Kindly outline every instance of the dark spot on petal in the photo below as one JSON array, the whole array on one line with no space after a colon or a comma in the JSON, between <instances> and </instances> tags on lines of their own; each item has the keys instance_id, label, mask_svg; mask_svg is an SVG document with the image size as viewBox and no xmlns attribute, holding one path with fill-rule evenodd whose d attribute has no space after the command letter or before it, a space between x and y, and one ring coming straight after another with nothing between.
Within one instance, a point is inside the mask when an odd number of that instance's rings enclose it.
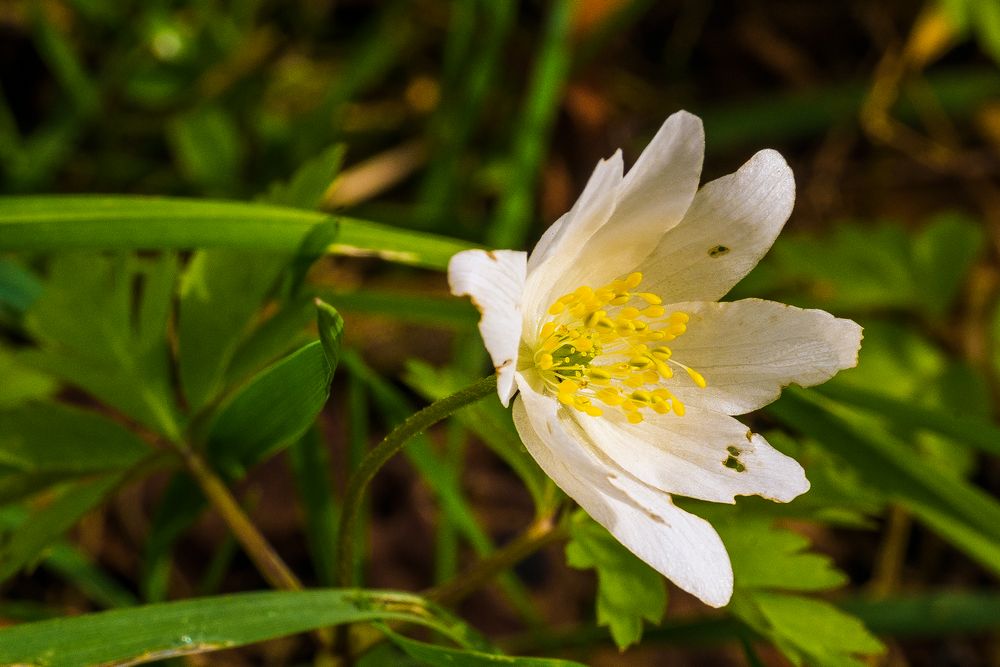
<instances>
[{"instance_id":1,"label":"dark spot on petal","mask_svg":"<svg viewBox=\"0 0 1000 667\"><path fill-rule=\"evenodd\" d=\"M494 251L492 250L488 250L487 249L486 254L490 259L494 261L498 261L498 259Z\"/></svg>"},{"instance_id":2,"label":"dark spot on petal","mask_svg":"<svg viewBox=\"0 0 1000 667\"><path fill-rule=\"evenodd\" d=\"M746 439L751 442L752 442L753 434L752 430L747 430L746 435Z\"/></svg>"},{"instance_id":3,"label":"dark spot on petal","mask_svg":"<svg viewBox=\"0 0 1000 667\"><path fill-rule=\"evenodd\" d=\"M708 250L708 255L713 258L720 257L730 252L730 248L726 246L722 245L718 245L713 247Z\"/></svg>"},{"instance_id":4,"label":"dark spot on petal","mask_svg":"<svg viewBox=\"0 0 1000 667\"><path fill-rule=\"evenodd\" d=\"M495 371L498 373L504 368L513 363L513 359L506 359L502 364L498 365L495 366Z\"/></svg>"},{"instance_id":5,"label":"dark spot on petal","mask_svg":"<svg viewBox=\"0 0 1000 667\"><path fill-rule=\"evenodd\" d=\"M730 445L727 448L728 457L723 461L723 465L727 468L734 470L739 473L746 471L746 466L739 460L742 450L734 445Z\"/></svg>"}]
</instances>

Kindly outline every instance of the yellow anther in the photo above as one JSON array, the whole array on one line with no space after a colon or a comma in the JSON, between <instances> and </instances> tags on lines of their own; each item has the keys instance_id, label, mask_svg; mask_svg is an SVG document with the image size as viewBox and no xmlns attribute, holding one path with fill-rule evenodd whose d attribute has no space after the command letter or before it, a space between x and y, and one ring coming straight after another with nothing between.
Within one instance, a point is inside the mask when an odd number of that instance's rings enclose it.
<instances>
[{"instance_id":1,"label":"yellow anther","mask_svg":"<svg viewBox=\"0 0 1000 667\"><path fill-rule=\"evenodd\" d=\"M677 415L683 417L685 413L685 408L684 404L680 401L674 397L671 401L673 410Z\"/></svg>"},{"instance_id":2,"label":"yellow anther","mask_svg":"<svg viewBox=\"0 0 1000 667\"><path fill-rule=\"evenodd\" d=\"M660 361L656 361L656 367L657 373L665 379L673 378L673 372L670 366L664 362Z\"/></svg>"},{"instance_id":3,"label":"yellow anther","mask_svg":"<svg viewBox=\"0 0 1000 667\"><path fill-rule=\"evenodd\" d=\"M686 325L682 323L678 323L672 324L667 328L667 333L676 337L686 332Z\"/></svg>"},{"instance_id":4,"label":"yellow anther","mask_svg":"<svg viewBox=\"0 0 1000 667\"><path fill-rule=\"evenodd\" d=\"M625 415L628 421L633 424L637 424L643 422L643 415L637 411L635 412L629 412Z\"/></svg>"},{"instance_id":5,"label":"yellow anther","mask_svg":"<svg viewBox=\"0 0 1000 667\"><path fill-rule=\"evenodd\" d=\"M662 361L666 361L670 359L672 355L672 349L666 346L659 346L654 348L651 353L653 357Z\"/></svg>"},{"instance_id":6,"label":"yellow anther","mask_svg":"<svg viewBox=\"0 0 1000 667\"><path fill-rule=\"evenodd\" d=\"M626 277L624 281L628 289L633 289L637 287L641 282L643 277L642 273L638 272L634 272Z\"/></svg>"},{"instance_id":7,"label":"yellow anther","mask_svg":"<svg viewBox=\"0 0 1000 667\"><path fill-rule=\"evenodd\" d=\"M557 326L554 322L550 321L545 323L542 327L540 333L540 338L545 339L552 335L555 331Z\"/></svg>"},{"instance_id":8,"label":"yellow anther","mask_svg":"<svg viewBox=\"0 0 1000 667\"><path fill-rule=\"evenodd\" d=\"M631 388L638 388L646 384L646 382L643 376L638 374L634 374L629 376L623 381L625 385Z\"/></svg>"},{"instance_id":9,"label":"yellow anther","mask_svg":"<svg viewBox=\"0 0 1000 667\"><path fill-rule=\"evenodd\" d=\"M588 368L586 374L592 382L601 383L610 381L612 377L611 372L603 368L591 366L593 367Z\"/></svg>"},{"instance_id":10,"label":"yellow anther","mask_svg":"<svg viewBox=\"0 0 1000 667\"><path fill-rule=\"evenodd\" d=\"M607 314L605 310L596 310L588 316L585 322L585 326L591 328L595 328L602 319L606 318Z\"/></svg>"},{"instance_id":11,"label":"yellow anther","mask_svg":"<svg viewBox=\"0 0 1000 667\"><path fill-rule=\"evenodd\" d=\"M703 376L699 373L693 369L685 366L685 370L687 373L699 388L705 388L707 384Z\"/></svg>"},{"instance_id":12,"label":"yellow anther","mask_svg":"<svg viewBox=\"0 0 1000 667\"><path fill-rule=\"evenodd\" d=\"M577 288L572 294L577 298L582 299L586 299L591 298L594 294L594 290L590 287L585 285Z\"/></svg>"},{"instance_id":13,"label":"yellow anther","mask_svg":"<svg viewBox=\"0 0 1000 667\"><path fill-rule=\"evenodd\" d=\"M602 416L603 412L599 407L592 405L587 406L582 409L585 413L591 416L598 417Z\"/></svg>"},{"instance_id":14,"label":"yellow anther","mask_svg":"<svg viewBox=\"0 0 1000 667\"><path fill-rule=\"evenodd\" d=\"M641 315L641 311L637 308L631 306L627 306L629 307L622 308L618 315L625 320L634 320Z\"/></svg>"},{"instance_id":15,"label":"yellow anther","mask_svg":"<svg viewBox=\"0 0 1000 667\"><path fill-rule=\"evenodd\" d=\"M657 383L660 379L658 371L650 369L642 372L642 378L645 384L653 384Z\"/></svg>"},{"instance_id":16,"label":"yellow anther","mask_svg":"<svg viewBox=\"0 0 1000 667\"><path fill-rule=\"evenodd\" d=\"M548 353L541 353L537 358L536 363L539 369L544 370L550 369L554 365L554 361L552 355Z\"/></svg>"},{"instance_id":17,"label":"yellow anther","mask_svg":"<svg viewBox=\"0 0 1000 667\"><path fill-rule=\"evenodd\" d=\"M630 396L631 399L639 403L648 404L652 403L653 397L652 393L648 391L644 390L637 390L632 392Z\"/></svg>"},{"instance_id":18,"label":"yellow anther","mask_svg":"<svg viewBox=\"0 0 1000 667\"><path fill-rule=\"evenodd\" d=\"M659 414L665 414L669 413L671 408L669 402L661 399L654 399L654 400L651 406L653 410Z\"/></svg>"},{"instance_id":19,"label":"yellow anther","mask_svg":"<svg viewBox=\"0 0 1000 667\"><path fill-rule=\"evenodd\" d=\"M679 311L675 311L669 316L670 322L675 323L686 324L690 319L689 314Z\"/></svg>"},{"instance_id":20,"label":"yellow anther","mask_svg":"<svg viewBox=\"0 0 1000 667\"><path fill-rule=\"evenodd\" d=\"M569 406L573 406L574 404L573 396L571 394L557 393L556 396L558 401L563 404Z\"/></svg>"},{"instance_id":21,"label":"yellow anther","mask_svg":"<svg viewBox=\"0 0 1000 667\"><path fill-rule=\"evenodd\" d=\"M626 400L621 395L617 389L608 387L602 389L596 393L596 398L608 405L613 406L620 406Z\"/></svg>"},{"instance_id":22,"label":"yellow anther","mask_svg":"<svg viewBox=\"0 0 1000 667\"><path fill-rule=\"evenodd\" d=\"M645 308L642 312L646 317L653 318L658 318L663 316L665 312L665 308L660 305L652 305Z\"/></svg>"},{"instance_id":23,"label":"yellow anther","mask_svg":"<svg viewBox=\"0 0 1000 667\"><path fill-rule=\"evenodd\" d=\"M562 300L558 300L551 305L548 310L548 313L552 315L559 315L565 310L566 306Z\"/></svg>"},{"instance_id":24,"label":"yellow anther","mask_svg":"<svg viewBox=\"0 0 1000 667\"><path fill-rule=\"evenodd\" d=\"M557 388L559 394L564 394L571 395L579 391L580 387L576 382L567 379L562 381Z\"/></svg>"},{"instance_id":25,"label":"yellow anther","mask_svg":"<svg viewBox=\"0 0 1000 667\"><path fill-rule=\"evenodd\" d=\"M654 362L647 357L640 356L631 358L627 364L632 368L638 370L643 370L649 367L653 363Z\"/></svg>"},{"instance_id":26,"label":"yellow anther","mask_svg":"<svg viewBox=\"0 0 1000 667\"><path fill-rule=\"evenodd\" d=\"M609 301L609 305L623 305L628 302L631 298L630 294L626 293L622 293L624 294L619 294L614 298Z\"/></svg>"},{"instance_id":27,"label":"yellow anther","mask_svg":"<svg viewBox=\"0 0 1000 667\"><path fill-rule=\"evenodd\" d=\"M635 296L639 297L647 303L651 305L658 305L662 304L662 299L658 295L650 293L637 293Z\"/></svg>"}]
</instances>

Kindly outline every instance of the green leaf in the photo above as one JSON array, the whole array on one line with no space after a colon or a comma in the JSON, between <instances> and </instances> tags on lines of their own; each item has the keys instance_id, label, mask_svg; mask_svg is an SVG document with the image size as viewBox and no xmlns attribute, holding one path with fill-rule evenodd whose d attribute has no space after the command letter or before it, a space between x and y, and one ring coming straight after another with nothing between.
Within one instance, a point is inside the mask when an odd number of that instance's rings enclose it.
<instances>
[{"instance_id":1,"label":"green leaf","mask_svg":"<svg viewBox=\"0 0 1000 667\"><path fill-rule=\"evenodd\" d=\"M178 315L180 380L191 411L196 413L222 389L226 370L240 343L247 335L267 295L273 290L278 276L287 261L285 255L257 253L222 249L209 249L195 252L181 279Z\"/></svg>"},{"instance_id":2,"label":"green leaf","mask_svg":"<svg viewBox=\"0 0 1000 667\"><path fill-rule=\"evenodd\" d=\"M175 436L179 431L167 338L167 321L170 315L176 271L176 259L171 253L151 258L74 253L56 257L52 262L43 292L27 315L27 326L41 347L18 355L20 361L77 386L143 424L168 436Z\"/></svg>"},{"instance_id":3,"label":"green leaf","mask_svg":"<svg viewBox=\"0 0 1000 667\"><path fill-rule=\"evenodd\" d=\"M188 249L202 247L222 247L247 250L295 252L311 227L332 220L338 224L337 239L327 249L328 253L377 257L389 261L441 270L445 269L451 256L473 246L465 242L433 235L403 230L371 222L291 208L236 202L173 198L114 196L31 196L25 197L0 197L0 250L49 251L76 248L139 249Z\"/></svg>"},{"instance_id":4,"label":"green leaf","mask_svg":"<svg viewBox=\"0 0 1000 667\"><path fill-rule=\"evenodd\" d=\"M210 426L206 440L208 455L215 465L237 476L236 471L249 467L301 437L313 422L327 400L333 372L321 342L317 341L304 347L262 371L236 392L222 405Z\"/></svg>"},{"instance_id":5,"label":"green leaf","mask_svg":"<svg viewBox=\"0 0 1000 667\"><path fill-rule=\"evenodd\" d=\"M243 158L242 143L237 129L231 117L219 107L206 107L188 112L176 118L168 127L168 136L176 160L185 176L194 183L214 192L225 192L232 189L238 181L238 174Z\"/></svg>"},{"instance_id":6,"label":"green leaf","mask_svg":"<svg viewBox=\"0 0 1000 667\"><path fill-rule=\"evenodd\" d=\"M726 546L732 564L736 587L745 590L764 588L777 588L800 591L821 591L847 584L847 576L835 568L828 557L818 554L804 552L809 546L809 540L797 533L772 526L770 519L741 518L734 521L714 524Z\"/></svg>"},{"instance_id":7,"label":"green leaf","mask_svg":"<svg viewBox=\"0 0 1000 667\"><path fill-rule=\"evenodd\" d=\"M0 385L0 410L10 409L30 400L44 398L54 393L58 386L57 382L49 376L39 372L18 362L14 354L0 346L0 377L4 378Z\"/></svg>"},{"instance_id":8,"label":"green leaf","mask_svg":"<svg viewBox=\"0 0 1000 667\"><path fill-rule=\"evenodd\" d=\"M412 658L432 667L443 665L453 665L457 667L488 667L494 665L515 665L519 667L582 667L581 663L566 660L545 658L515 657L470 650L454 649L411 639L394 632L383 626L381 630L396 645Z\"/></svg>"},{"instance_id":9,"label":"green leaf","mask_svg":"<svg viewBox=\"0 0 1000 667\"><path fill-rule=\"evenodd\" d=\"M781 399L768 408L768 412L786 424L809 435L852 466L867 483L902 503L934 527L944 537L994 572L1000 572L1000 504L993 498L959 478L945 474L926 464L908 447L875 427L861 431L834 413L824 401L812 394L796 390L786 390Z\"/></svg>"},{"instance_id":10,"label":"green leaf","mask_svg":"<svg viewBox=\"0 0 1000 667\"><path fill-rule=\"evenodd\" d=\"M30 515L23 525L8 533L0 535L0 581L4 581L25 567L34 563L45 548L103 500L107 494L117 487L121 479L121 475L107 475L96 479L79 483L71 487L50 504Z\"/></svg>"},{"instance_id":11,"label":"green leaf","mask_svg":"<svg viewBox=\"0 0 1000 667\"><path fill-rule=\"evenodd\" d=\"M666 589L662 576L635 556L603 528L580 510L574 515L570 524L571 539L566 546L567 561L570 566L580 569L594 568L598 577L597 618L599 625L607 625L617 646L622 650L641 639L644 619L655 624L661 621L666 608Z\"/></svg>"},{"instance_id":12,"label":"green leaf","mask_svg":"<svg viewBox=\"0 0 1000 667\"><path fill-rule=\"evenodd\" d=\"M5 258L0 258L0 314L6 309L18 315L27 311L41 292L42 286L38 278L19 263L11 259Z\"/></svg>"},{"instance_id":13,"label":"green leaf","mask_svg":"<svg viewBox=\"0 0 1000 667\"><path fill-rule=\"evenodd\" d=\"M920 297L919 306L931 315L939 318L946 315L967 275L970 268L982 251L985 241L983 228L960 214L945 214L937 217L913 238L912 245L914 276Z\"/></svg>"},{"instance_id":14,"label":"green leaf","mask_svg":"<svg viewBox=\"0 0 1000 667\"><path fill-rule=\"evenodd\" d=\"M751 627L771 639L794 664L816 665L820 667L850 665L861 667L864 663L853 656L881 654L885 649L881 642L870 633L859 620L841 611L825 601L800 596L769 592L756 592L752 602L760 620L750 623ZM741 615L746 621L753 616Z\"/></svg>"},{"instance_id":15,"label":"green leaf","mask_svg":"<svg viewBox=\"0 0 1000 667\"><path fill-rule=\"evenodd\" d=\"M339 363L344 326L343 319L335 308L319 299L315 301L319 334L323 349L332 372L336 369Z\"/></svg>"},{"instance_id":16,"label":"green leaf","mask_svg":"<svg viewBox=\"0 0 1000 667\"><path fill-rule=\"evenodd\" d=\"M320 208L325 193L341 168L346 148L341 144L330 147L301 166L287 183L274 183L262 199L270 204L313 210Z\"/></svg>"},{"instance_id":17,"label":"green leaf","mask_svg":"<svg viewBox=\"0 0 1000 667\"><path fill-rule=\"evenodd\" d=\"M194 599L56 619L0 629L0 664L42 664L53 667L99 664L136 664L180 656L232 648L339 624L376 620L409 622L432 628L462 645L478 645L473 631L420 597L404 593L351 590L312 590L295 592L262 592Z\"/></svg>"},{"instance_id":18,"label":"green leaf","mask_svg":"<svg viewBox=\"0 0 1000 667\"><path fill-rule=\"evenodd\" d=\"M26 492L31 492L58 481L94 474L126 470L150 454L151 450L143 441L119 424L99 415L56 403L33 402L10 411L0 411L0 502L9 501Z\"/></svg>"}]
</instances>

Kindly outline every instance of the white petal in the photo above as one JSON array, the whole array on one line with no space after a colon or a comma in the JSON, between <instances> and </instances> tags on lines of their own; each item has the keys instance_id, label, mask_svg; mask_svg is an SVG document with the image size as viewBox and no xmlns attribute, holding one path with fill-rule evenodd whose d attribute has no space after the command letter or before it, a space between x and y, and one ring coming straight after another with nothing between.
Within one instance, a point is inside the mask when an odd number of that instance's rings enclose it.
<instances>
[{"instance_id":1,"label":"white petal","mask_svg":"<svg viewBox=\"0 0 1000 667\"><path fill-rule=\"evenodd\" d=\"M617 205L612 216L580 250L567 279L569 291L582 283L596 287L632 270L652 251L665 233L681 221L691 204L698 187L704 154L704 133L701 119L681 110L669 117L625 177L619 192Z\"/></svg>"},{"instance_id":2,"label":"white petal","mask_svg":"<svg viewBox=\"0 0 1000 667\"><path fill-rule=\"evenodd\" d=\"M526 274L526 252L502 250L495 251L469 250L458 253L451 258L448 269L448 278L452 293L458 296L468 295L482 316L478 325L486 348L490 355L498 376L498 394L502 403L507 406L515 390L513 375L515 370L522 326L521 304Z\"/></svg>"},{"instance_id":3,"label":"white petal","mask_svg":"<svg viewBox=\"0 0 1000 667\"><path fill-rule=\"evenodd\" d=\"M714 607L724 606L732 596L733 576L728 555L716 531L705 521L674 506L669 496L640 482L602 455L575 424L554 399L536 392L519 374L520 395L515 401L513 415L518 431L526 447L545 472L592 517L611 532L622 544L681 588Z\"/></svg>"},{"instance_id":4,"label":"white petal","mask_svg":"<svg viewBox=\"0 0 1000 667\"><path fill-rule=\"evenodd\" d=\"M614 209L617 194L623 178L624 165L621 150L617 150L610 158L599 161L581 194L571 209L550 226L533 249L528 261L529 274L545 260L557 252L562 244L569 242L579 246L607 221Z\"/></svg>"},{"instance_id":5,"label":"white petal","mask_svg":"<svg viewBox=\"0 0 1000 667\"><path fill-rule=\"evenodd\" d=\"M530 322L539 319L552 302L566 291L574 289L579 285L566 286L563 282L568 270L576 260L580 248L608 219L614 210L624 168L621 151L617 151L611 158L599 162L582 193L570 211L565 214L546 231L532 252L528 262L528 276L524 306Z\"/></svg>"},{"instance_id":6,"label":"white petal","mask_svg":"<svg viewBox=\"0 0 1000 667\"><path fill-rule=\"evenodd\" d=\"M684 416L651 414L640 424L629 424L622 414L608 409L600 419L579 415L578 421L594 443L619 465L645 483L670 493L716 502L734 503L736 495L758 495L781 502L788 502L809 489L809 484L799 463L771 447L762 436L753 433L743 424L729 416L689 406ZM726 465L728 460L733 467L737 462L743 467L739 470Z\"/></svg>"},{"instance_id":7,"label":"white petal","mask_svg":"<svg viewBox=\"0 0 1000 667\"><path fill-rule=\"evenodd\" d=\"M685 333L670 343L675 360L698 371L708 383L704 389L696 387L683 372L678 372L670 390L687 404L733 415L753 411L777 399L783 387L793 383L806 387L827 381L840 370L855 366L862 336L861 326L851 320L836 318L822 310L805 310L779 303L755 299L726 303L710 303L698 302L675 304L667 309L686 312L691 316Z\"/></svg>"},{"instance_id":8,"label":"white petal","mask_svg":"<svg viewBox=\"0 0 1000 667\"><path fill-rule=\"evenodd\" d=\"M663 236L653 253L648 256L638 270L644 273L643 289L656 293L666 301L718 300L751 270L769 250L790 214L795 200L794 176L782 156L773 150L765 150L756 154L736 172L706 184L697 194L682 221Z\"/></svg>"}]
</instances>

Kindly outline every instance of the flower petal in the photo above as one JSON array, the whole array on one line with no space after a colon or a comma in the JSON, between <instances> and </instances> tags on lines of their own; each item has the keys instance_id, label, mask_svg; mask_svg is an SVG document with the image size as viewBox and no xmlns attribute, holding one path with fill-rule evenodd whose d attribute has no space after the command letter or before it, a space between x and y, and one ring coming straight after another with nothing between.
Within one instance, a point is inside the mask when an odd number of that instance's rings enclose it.
<instances>
[{"instance_id":1,"label":"flower petal","mask_svg":"<svg viewBox=\"0 0 1000 667\"><path fill-rule=\"evenodd\" d=\"M537 393L519 373L520 396L515 400L513 414L516 427L526 447L545 472L592 517L611 532L622 544L681 588L713 607L725 606L732 594L733 576L728 555L716 531L705 521L674 506L669 496L640 482L600 453L553 398Z\"/></svg>"},{"instance_id":2,"label":"flower petal","mask_svg":"<svg viewBox=\"0 0 1000 667\"><path fill-rule=\"evenodd\" d=\"M666 232L681 221L691 204L698 188L704 153L704 132L701 119L681 110L668 118L624 178L613 215L579 250L566 277L564 291L569 291L582 284L599 286L639 265Z\"/></svg>"},{"instance_id":3,"label":"flower petal","mask_svg":"<svg viewBox=\"0 0 1000 667\"><path fill-rule=\"evenodd\" d=\"M691 302L671 305L668 310L684 311L690 315L686 332L670 343L674 359L698 371L707 382L706 388L699 388L682 373L677 373L670 390L687 404L733 415L742 414L755 410L777 399L783 387L793 383L806 387L827 381L840 370L855 366L862 336L862 328L851 320L836 318L822 310L806 310L770 301L748 299L729 303Z\"/></svg>"},{"instance_id":4,"label":"flower petal","mask_svg":"<svg viewBox=\"0 0 1000 667\"><path fill-rule=\"evenodd\" d=\"M494 251L468 250L455 254L449 262L448 277L452 293L458 296L468 295L482 316L478 325L486 348L490 355L498 376L498 394L502 403L507 406L515 390L514 377L522 327L521 303L526 275L526 252L503 250Z\"/></svg>"},{"instance_id":5,"label":"flower petal","mask_svg":"<svg viewBox=\"0 0 1000 667\"><path fill-rule=\"evenodd\" d=\"M690 406L684 416L652 414L640 424L629 424L622 413L607 410L601 419L580 415L578 421L591 440L622 468L649 485L670 493L716 502L734 503L736 495L759 495L772 500L787 502L808 490L809 484L799 463L774 449L762 436L752 433L745 425L726 415Z\"/></svg>"},{"instance_id":6,"label":"flower petal","mask_svg":"<svg viewBox=\"0 0 1000 667\"><path fill-rule=\"evenodd\" d=\"M542 262L558 252L561 246L568 241L572 243L580 244L588 238L607 221L614 209L618 191L623 178L624 167L622 153L620 149L609 158L600 160L591 175L583 191L571 209L549 227L531 252L528 262L529 273L538 267Z\"/></svg>"},{"instance_id":7,"label":"flower petal","mask_svg":"<svg viewBox=\"0 0 1000 667\"><path fill-rule=\"evenodd\" d=\"M782 156L773 150L765 150L757 153L736 172L706 184L697 194L682 221L667 232L638 269L645 275L644 289L654 292L668 302L692 300L714 301L722 297L757 264L770 248L791 213L795 198L794 176Z\"/></svg>"},{"instance_id":8,"label":"flower petal","mask_svg":"<svg viewBox=\"0 0 1000 667\"><path fill-rule=\"evenodd\" d=\"M546 231L533 250L528 261L528 277L526 289L525 310L532 322L542 316L551 303L567 289L561 280L576 259L579 248L607 221L614 211L624 168L620 149L611 157L598 163L584 190L570 211L565 214Z\"/></svg>"}]
</instances>

